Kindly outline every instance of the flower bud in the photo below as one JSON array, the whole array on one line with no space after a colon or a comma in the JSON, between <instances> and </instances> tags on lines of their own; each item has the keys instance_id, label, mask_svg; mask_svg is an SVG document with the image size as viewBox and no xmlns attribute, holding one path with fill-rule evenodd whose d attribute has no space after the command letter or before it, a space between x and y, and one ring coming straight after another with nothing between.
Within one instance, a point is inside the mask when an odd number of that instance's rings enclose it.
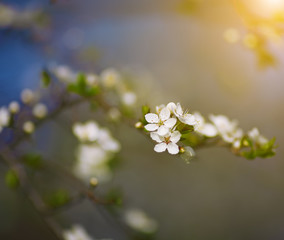
<instances>
[{"instance_id":1,"label":"flower bud","mask_svg":"<svg viewBox=\"0 0 284 240\"><path fill-rule=\"evenodd\" d=\"M20 108L20 106L18 102L14 101L12 101L9 105L9 109L12 114L15 114L19 112Z\"/></svg>"},{"instance_id":2,"label":"flower bud","mask_svg":"<svg viewBox=\"0 0 284 240\"><path fill-rule=\"evenodd\" d=\"M33 122L29 121L28 121L23 124L23 128L24 132L27 132L25 133L30 134L34 132L35 128L35 126Z\"/></svg>"},{"instance_id":3,"label":"flower bud","mask_svg":"<svg viewBox=\"0 0 284 240\"><path fill-rule=\"evenodd\" d=\"M135 124L135 128L140 129L144 128L143 124L141 123L143 122L136 122Z\"/></svg>"},{"instance_id":4,"label":"flower bud","mask_svg":"<svg viewBox=\"0 0 284 240\"><path fill-rule=\"evenodd\" d=\"M89 182L91 187L96 187L97 186L99 182L97 178L93 177L89 179L91 180Z\"/></svg>"}]
</instances>

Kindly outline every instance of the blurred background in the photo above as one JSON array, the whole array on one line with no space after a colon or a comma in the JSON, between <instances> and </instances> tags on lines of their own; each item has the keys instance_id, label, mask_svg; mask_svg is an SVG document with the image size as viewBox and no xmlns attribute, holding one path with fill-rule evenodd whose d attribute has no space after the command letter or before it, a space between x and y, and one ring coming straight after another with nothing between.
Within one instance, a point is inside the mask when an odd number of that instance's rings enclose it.
<instances>
[{"instance_id":1,"label":"blurred background","mask_svg":"<svg viewBox=\"0 0 284 240\"><path fill-rule=\"evenodd\" d=\"M211 113L222 114L238 119L242 128L246 131L256 126L268 138L276 137L279 146L275 158L250 161L233 156L228 150L215 148L199 150L197 160L188 165L179 158L153 152L153 145L133 129L122 125L114 134L122 143L122 163L116 171L112 184L119 186L124 193L124 205L141 208L159 222L158 240L218 239L235 240L240 239L277 240L284 239L284 164L283 159L284 129L283 125L284 119L283 24L284 0L248 0L244 1L202 0L179 1L175 0L86 0L82 1L70 0L26 0L1 0L0 4L22 11L41 9L47 17L42 26L12 28L2 27L0 31L0 106L19 98L20 91L26 87L37 89L41 70L50 64L67 64L75 69L96 72L108 67L131 71L137 76L137 84L146 88L140 89L141 103L147 103L152 106L172 101L181 103L192 111L198 110L206 116ZM53 239L27 201L20 193L9 189L0 180L0 239L6 240L29 239ZM90 204L84 202L71 210L64 213L73 223L81 222L92 236L125 239L124 235L107 223ZM49 132L47 126L40 130L38 138L44 141L38 143L47 154L63 161L68 158L69 144L75 144L67 133L56 139L55 133ZM0 174L3 178L6 168L1 165ZM45 145L46 138L54 144Z\"/></svg>"}]
</instances>

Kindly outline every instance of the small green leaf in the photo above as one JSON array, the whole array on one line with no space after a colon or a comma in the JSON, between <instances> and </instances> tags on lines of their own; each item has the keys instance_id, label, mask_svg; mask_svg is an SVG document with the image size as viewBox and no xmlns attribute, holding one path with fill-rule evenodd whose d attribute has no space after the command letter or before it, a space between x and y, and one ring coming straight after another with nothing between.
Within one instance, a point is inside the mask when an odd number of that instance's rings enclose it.
<instances>
[{"instance_id":1,"label":"small green leaf","mask_svg":"<svg viewBox=\"0 0 284 240\"><path fill-rule=\"evenodd\" d=\"M22 158L25 165L33 169L40 169L42 167L43 163L42 164L42 159L41 155L34 153L30 153L23 155Z\"/></svg>"},{"instance_id":2,"label":"small green leaf","mask_svg":"<svg viewBox=\"0 0 284 240\"><path fill-rule=\"evenodd\" d=\"M145 115L149 113L150 113L150 107L146 105L143 105L142 108L142 114Z\"/></svg>"},{"instance_id":3,"label":"small green leaf","mask_svg":"<svg viewBox=\"0 0 284 240\"><path fill-rule=\"evenodd\" d=\"M50 85L51 79L51 78L47 71L46 72L45 70L41 72L41 79L43 87L48 87Z\"/></svg>"},{"instance_id":4,"label":"small green leaf","mask_svg":"<svg viewBox=\"0 0 284 240\"><path fill-rule=\"evenodd\" d=\"M48 205L54 208L60 207L64 205L70 201L70 196L68 191L63 189L59 189L61 190L57 190L50 195L48 196L47 201Z\"/></svg>"},{"instance_id":5,"label":"small green leaf","mask_svg":"<svg viewBox=\"0 0 284 240\"><path fill-rule=\"evenodd\" d=\"M12 189L14 189L18 187L19 185L19 179L17 174L16 171L12 170L8 170L5 176L5 179L6 185Z\"/></svg>"}]
</instances>

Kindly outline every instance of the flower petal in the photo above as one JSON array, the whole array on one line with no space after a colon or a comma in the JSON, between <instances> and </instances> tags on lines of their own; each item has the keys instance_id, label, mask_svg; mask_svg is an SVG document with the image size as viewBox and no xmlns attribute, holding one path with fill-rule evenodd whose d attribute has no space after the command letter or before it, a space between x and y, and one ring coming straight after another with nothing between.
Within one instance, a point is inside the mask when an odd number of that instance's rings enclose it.
<instances>
[{"instance_id":1,"label":"flower petal","mask_svg":"<svg viewBox=\"0 0 284 240\"><path fill-rule=\"evenodd\" d=\"M160 127L156 124L147 124L145 127L146 130L149 131L154 131L158 129Z\"/></svg>"},{"instance_id":2,"label":"flower petal","mask_svg":"<svg viewBox=\"0 0 284 240\"><path fill-rule=\"evenodd\" d=\"M181 136L181 133L178 131L174 131L171 135L170 140L172 143L176 143L180 140Z\"/></svg>"},{"instance_id":3,"label":"flower petal","mask_svg":"<svg viewBox=\"0 0 284 240\"><path fill-rule=\"evenodd\" d=\"M181 106L180 103L177 103L176 114L179 116L183 115L183 111Z\"/></svg>"},{"instance_id":4,"label":"flower petal","mask_svg":"<svg viewBox=\"0 0 284 240\"><path fill-rule=\"evenodd\" d=\"M157 132L151 132L150 137L155 141L159 143L163 142L162 141L161 137L159 136Z\"/></svg>"},{"instance_id":5,"label":"flower petal","mask_svg":"<svg viewBox=\"0 0 284 240\"><path fill-rule=\"evenodd\" d=\"M177 144L173 143L169 143L167 146L167 149L170 154L178 154L179 152L179 148Z\"/></svg>"},{"instance_id":6,"label":"flower petal","mask_svg":"<svg viewBox=\"0 0 284 240\"><path fill-rule=\"evenodd\" d=\"M167 104L167 108L172 112L170 113L174 113L177 107L175 103L171 102Z\"/></svg>"},{"instance_id":7,"label":"flower petal","mask_svg":"<svg viewBox=\"0 0 284 240\"><path fill-rule=\"evenodd\" d=\"M159 118L157 114L151 113L149 113L145 115L145 118L147 122L152 123L158 123L159 122Z\"/></svg>"},{"instance_id":8,"label":"flower petal","mask_svg":"<svg viewBox=\"0 0 284 240\"><path fill-rule=\"evenodd\" d=\"M164 126L160 126L158 129L157 133L159 134L157 135L164 136L169 133L169 128L168 128Z\"/></svg>"},{"instance_id":9,"label":"flower petal","mask_svg":"<svg viewBox=\"0 0 284 240\"><path fill-rule=\"evenodd\" d=\"M163 142L161 143L160 143L156 145L155 144L154 151L159 152L164 152L167 148L167 144Z\"/></svg>"},{"instance_id":10,"label":"flower petal","mask_svg":"<svg viewBox=\"0 0 284 240\"><path fill-rule=\"evenodd\" d=\"M185 114L184 116L179 118L180 121L188 125L192 125L192 126L196 124L197 124L196 117L195 119L194 115L190 114Z\"/></svg>"},{"instance_id":11,"label":"flower petal","mask_svg":"<svg viewBox=\"0 0 284 240\"><path fill-rule=\"evenodd\" d=\"M176 124L177 120L176 118L170 118L164 122L164 124L167 128L171 128Z\"/></svg>"},{"instance_id":12,"label":"flower petal","mask_svg":"<svg viewBox=\"0 0 284 240\"><path fill-rule=\"evenodd\" d=\"M171 114L169 109L165 107L165 108L162 109L159 115L160 120L164 121L170 118L170 114Z\"/></svg>"},{"instance_id":13,"label":"flower petal","mask_svg":"<svg viewBox=\"0 0 284 240\"><path fill-rule=\"evenodd\" d=\"M205 124L198 129L196 131L208 137L215 137L218 133L218 132L215 126L211 124L207 123Z\"/></svg>"}]
</instances>

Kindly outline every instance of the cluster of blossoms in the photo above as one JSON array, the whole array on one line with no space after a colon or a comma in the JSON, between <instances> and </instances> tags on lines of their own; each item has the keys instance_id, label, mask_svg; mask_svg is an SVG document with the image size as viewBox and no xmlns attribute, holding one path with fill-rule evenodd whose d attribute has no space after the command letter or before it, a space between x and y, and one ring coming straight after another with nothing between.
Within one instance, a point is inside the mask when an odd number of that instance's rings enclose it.
<instances>
[{"instance_id":1,"label":"cluster of blossoms","mask_svg":"<svg viewBox=\"0 0 284 240\"><path fill-rule=\"evenodd\" d=\"M197 112L191 114L186 111L184 111L179 103L176 104L171 102L169 104L165 105L156 106L156 113L146 113L143 121L145 130L150 131L150 137L157 143L153 149L157 152L163 152L167 149L170 154L184 153L193 157L194 153L193 149L186 145L193 135L196 134L200 137L199 141L196 145L206 143L206 140L213 138L220 139L225 144L229 146L234 152L247 158L264 157L273 156L275 147L274 145L274 140L270 140L270 141L260 134L257 128L254 128L245 134L243 130L238 127L238 122L235 120L229 120L225 115L209 115L209 120L212 122L207 122L201 114ZM250 147L250 152L242 152L241 150ZM182 144L178 145L179 140ZM136 127L140 127L139 123Z\"/></svg>"},{"instance_id":2,"label":"cluster of blossoms","mask_svg":"<svg viewBox=\"0 0 284 240\"><path fill-rule=\"evenodd\" d=\"M90 121L85 123L75 123L73 126L73 133L78 139L81 143L77 150L77 160L74 171L77 176L86 181L88 181L93 177L99 178L99 181L107 181L111 178L112 174L111 169L109 165L110 161L114 156L120 149L120 145L118 141L114 139L108 129L104 128L100 128L98 124L94 121Z\"/></svg>"},{"instance_id":3,"label":"cluster of blossoms","mask_svg":"<svg viewBox=\"0 0 284 240\"><path fill-rule=\"evenodd\" d=\"M145 119L148 124L144 126L146 130L151 132L150 137L158 143L153 149L157 152L163 152L167 149L170 154L178 154L180 150L177 144L181 137L181 132L176 129L181 124L190 126L194 128L197 123L196 119L193 115L188 113L182 109L181 105L170 102L167 106L161 105L156 107L156 113L149 113L145 115Z\"/></svg>"},{"instance_id":4,"label":"cluster of blossoms","mask_svg":"<svg viewBox=\"0 0 284 240\"><path fill-rule=\"evenodd\" d=\"M91 237L89 235L83 227L79 225L73 225L71 229L67 230L66 229L63 233L63 236L64 240L100 240L98 239L95 239ZM112 240L110 239L100 239L101 240Z\"/></svg>"},{"instance_id":5,"label":"cluster of blossoms","mask_svg":"<svg viewBox=\"0 0 284 240\"><path fill-rule=\"evenodd\" d=\"M136 95L130 88L120 72L113 68L107 68L102 71L99 75L92 73L86 73L85 75L86 83L89 87L98 86L102 88L107 91L113 91L117 93L119 97L119 101L122 105L127 106L132 106L136 103L137 99ZM54 66L50 68L50 72L51 72L61 81L67 84L72 84L76 83L77 79L79 73L73 70L67 66L61 65L57 65L59 66ZM110 113L111 117L114 116L114 118L118 115L117 111L113 110Z\"/></svg>"},{"instance_id":6,"label":"cluster of blossoms","mask_svg":"<svg viewBox=\"0 0 284 240\"><path fill-rule=\"evenodd\" d=\"M48 108L44 103L38 102L39 97L38 94L29 89L25 89L21 92L20 101L13 101L9 103L8 107L4 106L0 108L0 134L5 126L6 127L21 128L25 133L30 134L34 132L35 126L34 122L31 120L32 118L37 119L41 119L45 117L48 113ZM27 120L19 123L15 120L20 119L25 119L28 115L32 115Z\"/></svg>"}]
</instances>

